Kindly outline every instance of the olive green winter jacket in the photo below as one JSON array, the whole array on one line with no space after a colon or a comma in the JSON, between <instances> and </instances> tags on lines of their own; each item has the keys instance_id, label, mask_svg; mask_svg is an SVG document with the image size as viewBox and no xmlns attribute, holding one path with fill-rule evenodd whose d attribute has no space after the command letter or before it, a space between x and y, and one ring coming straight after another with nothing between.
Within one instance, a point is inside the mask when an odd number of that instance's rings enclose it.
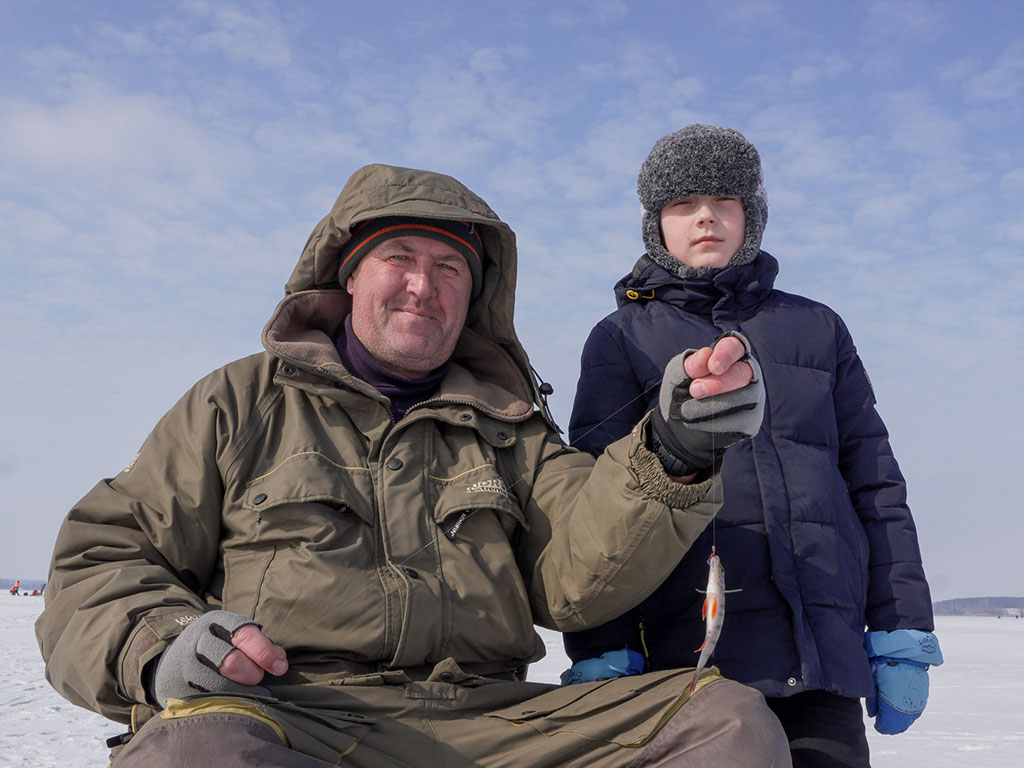
<instances>
[{"instance_id":1,"label":"olive green winter jacket","mask_svg":"<svg viewBox=\"0 0 1024 768\"><path fill-rule=\"evenodd\" d=\"M49 681L66 699L116 720L127 720L134 704L146 705L142 670L198 614L219 607L252 617L289 653L288 683L324 684L358 675L383 682L395 669L413 677L446 657L477 674L521 679L528 664L544 654L533 624L571 631L608 620L642 600L667 575L714 514L709 481L693 485L672 483L643 443L644 423L597 459L566 447L544 414L527 359L513 329L516 254L514 234L482 200L449 176L384 166L368 166L352 176L332 210L314 230L286 287L286 294L263 332L265 352L231 363L200 381L160 421L130 465L114 478L102 481L68 514L57 539L43 614L35 625ZM337 282L338 252L354 223L381 215L416 215L481 224L486 253L483 293L472 305L449 371L436 394L393 423L385 396L345 371L333 344L351 304Z\"/></svg>"}]
</instances>

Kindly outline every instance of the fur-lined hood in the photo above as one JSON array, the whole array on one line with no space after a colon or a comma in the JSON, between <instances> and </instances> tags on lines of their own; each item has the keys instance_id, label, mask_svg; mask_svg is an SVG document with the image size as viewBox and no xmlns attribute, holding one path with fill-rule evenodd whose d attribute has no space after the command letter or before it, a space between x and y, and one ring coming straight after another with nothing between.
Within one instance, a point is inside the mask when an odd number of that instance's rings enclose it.
<instances>
[{"instance_id":1,"label":"fur-lined hood","mask_svg":"<svg viewBox=\"0 0 1024 768\"><path fill-rule=\"evenodd\" d=\"M420 170L376 164L363 167L352 175L329 212L313 230L286 285L285 296L264 332L264 344L272 353L277 349L282 317L289 317L288 305L308 291L321 293L320 306L330 306L340 323L351 309L350 299L337 280L340 252L357 223L382 216L413 216L469 222L478 225L484 245L483 289L472 305L452 359L483 381L497 383L547 413L528 360L514 329L514 309L517 261L515 234L481 198L451 176Z\"/></svg>"}]
</instances>

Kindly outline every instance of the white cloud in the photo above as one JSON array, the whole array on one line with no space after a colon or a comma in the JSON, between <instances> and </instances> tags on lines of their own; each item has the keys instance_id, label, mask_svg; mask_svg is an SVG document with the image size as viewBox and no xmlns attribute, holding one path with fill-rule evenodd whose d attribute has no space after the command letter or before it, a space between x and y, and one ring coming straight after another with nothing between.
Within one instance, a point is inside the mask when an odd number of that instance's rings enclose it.
<instances>
[{"instance_id":1,"label":"white cloud","mask_svg":"<svg viewBox=\"0 0 1024 768\"><path fill-rule=\"evenodd\" d=\"M143 197L148 191L171 183L175 192L153 195L151 203L178 210L187 199L203 198L221 193L231 173L235 152L179 114L173 106L152 95L117 93L98 81L83 77L78 79L69 100L55 105L24 102L5 105L0 113L0 155L6 165L20 168L27 178L60 179L68 190L87 182L93 195L95 188L121 187Z\"/></svg>"},{"instance_id":2,"label":"white cloud","mask_svg":"<svg viewBox=\"0 0 1024 768\"><path fill-rule=\"evenodd\" d=\"M482 78L478 73L452 70L446 63L435 61L415 80L404 94L409 141L406 151L411 157L443 158L455 168L465 168L487 162L488 154L499 146L506 152L533 147L541 133L540 128L548 108L543 97L509 79Z\"/></svg>"},{"instance_id":3,"label":"white cloud","mask_svg":"<svg viewBox=\"0 0 1024 768\"><path fill-rule=\"evenodd\" d=\"M1018 246L1024 246L1024 221L1017 219L1012 221L1004 222L1000 228L1003 233L1003 237L1010 242ZM1019 259L1019 254L1015 254L1015 258ZM1017 295L1019 296L1024 295L1024 293Z\"/></svg>"},{"instance_id":4,"label":"white cloud","mask_svg":"<svg viewBox=\"0 0 1024 768\"><path fill-rule=\"evenodd\" d=\"M631 10L629 5L623 0L591 0L578 10L565 7L559 7L548 13L548 20L551 26L574 29L580 27L598 26L618 23L627 17Z\"/></svg>"},{"instance_id":5,"label":"white cloud","mask_svg":"<svg viewBox=\"0 0 1024 768\"><path fill-rule=\"evenodd\" d=\"M11 200L0 199L0 242L7 244L23 244L32 249L49 247L67 240L72 231L68 225L54 210L33 207Z\"/></svg>"},{"instance_id":6,"label":"white cloud","mask_svg":"<svg viewBox=\"0 0 1024 768\"><path fill-rule=\"evenodd\" d=\"M721 3L721 9L725 17L729 22L743 25L747 27L758 27L773 22L778 23L783 19L786 13L785 6L774 0L742 0L738 2Z\"/></svg>"},{"instance_id":7,"label":"white cloud","mask_svg":"<svg viewBox=\"0 0 1024 768\"><path fill-rule=\"evenodd\" d=\"M938 71L938 77L940 82L945 85L962 85L963 82L977 73L980 68L981 64L977 57L963 57L954 60L943 66Z\"/></svg>"},{"instance_id":8,"label":"white cloud","mask_svg":"<svg viewBox=\"0 0 1024 768\"><path fill-rule=\"evenodd\" d=\"M357 112L359 120L353 120L350 128L347 124L344 130L332 126L329 122L325 124L310 123L301 119L290 119L264 122L255 129L252 136L253 143L270 157L289 158L294 162L300 157L310 161L335 161L350 164L363 164L370 161L371 150L365 137L370 130L393 130L403 118L394 105L388 104L368 105Z\"/></svg>"},{"instance_id":9,"label":"white cloud","mask_svg":"<svg viewBox=\"0 0 1024 768\"><path fill-rule=\"evenodd\" d=\"M0 480L2 480L13 475L16 471L19 463L17 457L10 455L5 455L0 458Z\"/></svg>"},{"instance_id":10,"label":"white cloud","mask_svg":"<svg viewBox=\"0 0 1024 768\"><path fill-rule=\"evenodd\" d=\"M482 48L475 51L469 56L468 61L469 67L473 70L482 74L488 74L505 73L509 69L506 57L501 49L493 47L488 48Z\"/></svg>"},{"instance_id":11,"label":"white cloud","mask_svg":"<svg viewBox=\"0 0 1024 768\"><path fill-rule=\"evenodd\" d=\"M1024 188L1024 167L1019 167L1004 174L1001 179L1001 183L1005 188L1012 189L1020 189Z\"/></svg>"},{"instance_id":12,"label":"white cloud","mask_svg":"<svg viewBox=\"0 0 1024 768\"><path fill-rule=\"evenodd\" d=\"M793 87L799 87L803 88L819 84L821 80L834 78L848 72L851 68L851 64L846 57L834 54L817 56L812 54L807 57L801 65L792 69L789 74L789 85Z\"/></svg>"},{"instance_id":13,"label":"white cloud","mask_svg":"<svg viewBox=\"0 0 1024 768\"><path fill-rule=\"evenodd\" d=\"M914 211L920 200L908 193L901 193L879 194L863 199L855 214L864 227L887 228L903 223Z\"/></svg>"},{"instance_id":14,"label":"white cloud","mask_svg":"<svg viewBox=\"0 0 1024 768\"><path fill-rule=\"evenodd\" d=\"M132 55L150 56L159 53L161 49L146 30L134 29L129 30L106 21L96 22L93 28L97 37L97 43L101 46L113 46Z\"/></svg>"},{"instance_id":15,"label":"white cloud","mask_svg":"<svg viewBox=\"0 0 1024 768\"><path fill-rule=\"evenodd\" d=\"M763 110L754 117L751 129L746 136L758 146L764 142L765 150L761 152L763 163L771 168L772 173L766 172L766 183L771 201L771 188L786 185L800 186L810 183L824 183L838 191L856 177L860 154L851 146L849 137L831 129L803 105L794 103L780 103Z\"/></svg>"},{"instance_id":16,"label":"white cloud","mask_svg":"<svg viewBox=\"0 0 1024 768\"><path fill-rule=\"evenodd\" d=\"M261 67L271 69L286 68L292 61L289 25L286 18L276 12L276 6L266 2L255 2L249 7L233 3L190 0L183 5L208 28L193 35L192 44L197 51L218 50L230 60L241 63L251 62Z\"/></svg>"},{"instance_id":17,"label":"white cloud","mask_svg":"<svg viewBox=\"0 0 1024 768\"><path fill-rule=\"evenodd\" d=\"M897 3L882 0L869 5L866 27L870 30L872 38L883 40L897 40L904 44L908 40L927 43L936 39L948 29L948 14L941 4L924 0L903 0Z\"/></svg>"},{"instance_id":18,"label":"white cloud","mask_svg":"<svg viewBox=\"0 0 1024 768\"><path fill-rule=\"evenodd\" d=\"M72 80L94 75L101 67L94 58L80 51L70 49L62 45L51 44L36 49L32 49L23 54L24 61L27 66L28 82L32 89L31 98L63 100L68 98ZM13 99L13 92L7 98Z\"/></svg>"},{"instance_id":19,"label":"white cloud","mask_svg":"<svg viewBox=\"0 0 1024 768\"><path fill-rule=\"evenodd\" d=\"M958 150L963 136L963 129L960 122L941 108L929 102L927 97L918 92L892 93L888 98L888 104L894 123L890 138L896 147L905 152L936 157L947 155L952 151Z\"/></svg>"},{"instance_id":20,"label":"white cloud","mask_svg":"<svg viewBox=\"0 0 1024 768\"><path fill-rule=\"evenodd\" d=\"M1024 81L1024 43L1017 42L1007 47L998 58L992 67L969 78L964 84L964 97L969 102L1018 102L1022 92L1022 81Z\"/></svg>"}]
</instances>

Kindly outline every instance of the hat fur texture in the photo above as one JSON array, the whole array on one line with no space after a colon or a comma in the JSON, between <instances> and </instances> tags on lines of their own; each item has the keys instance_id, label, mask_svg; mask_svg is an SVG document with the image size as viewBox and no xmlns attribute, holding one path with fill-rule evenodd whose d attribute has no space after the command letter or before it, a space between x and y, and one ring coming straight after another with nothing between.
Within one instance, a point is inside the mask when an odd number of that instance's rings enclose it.
<instances>
[{"instance_id":1,"label":"hat fur texture","mask_svg":"<svg viewBox=\"0 0 1024 768\"><path fill-rule=\"evenodd\" d=\"M642 235L644 244L651 259L669 271L682 277L708 276L722 269L707 265L695 268L681 262L668 252L663 241L660 224L661 210L670 202L694 195L735 196L741 199L746 221L744 242L727 266L751 263L758 254L768 213L760 157L755 147L740 132L726 127L692 124L659 139L641 166L637 184L638 195L643 206Z\"/></svg>"}]
</instances>

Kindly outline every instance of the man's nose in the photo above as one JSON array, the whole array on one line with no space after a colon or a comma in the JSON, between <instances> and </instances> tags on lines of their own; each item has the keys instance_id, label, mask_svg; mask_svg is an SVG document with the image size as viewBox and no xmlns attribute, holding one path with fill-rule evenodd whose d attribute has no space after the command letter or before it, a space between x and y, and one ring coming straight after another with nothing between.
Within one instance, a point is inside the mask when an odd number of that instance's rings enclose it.
<instances>
[{"instance_id":1,"label":"man's nose","mask_svg":"<svg viewBox=\"0 0 1024 768\"><path fill-rule=\"evenodd\" d=\"M407 273L407 288L409 292L422 297L432 295L435 291L436 287L432 276L428 270L412 270Z\"/></svg>"}]
</instances>

